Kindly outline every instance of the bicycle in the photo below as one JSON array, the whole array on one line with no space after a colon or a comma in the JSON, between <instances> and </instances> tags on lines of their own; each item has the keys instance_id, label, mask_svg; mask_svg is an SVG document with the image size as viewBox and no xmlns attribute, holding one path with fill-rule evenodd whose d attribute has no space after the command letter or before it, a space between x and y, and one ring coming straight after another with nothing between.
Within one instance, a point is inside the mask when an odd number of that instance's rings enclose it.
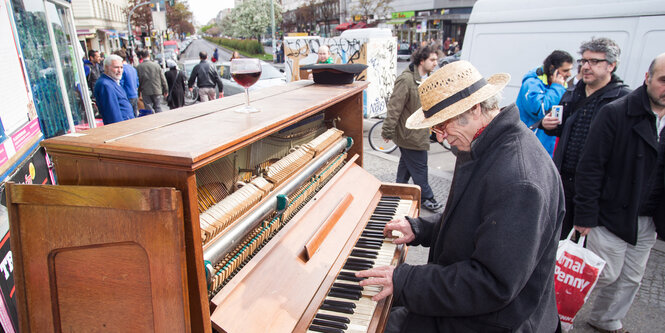
<instances>
[{"instance_id":1,"label":"bicycle","mask_svg":"<svg viewBox=\"0 0 665 333\"><path fill-rule=\"evenodd\" d=\"M394 151L397 147L395 143L391 139L391 141L386 142L381 135L382 129L382 125L385 120L381 119L372 126L369 131L368 138L369 143L371 148L377 151L383 152L388 154Z\"/></svg>"},{"instance_id":2,"label":"bicycle","mask_svg":"<svg viewBox=\"0 0 665 333\"><path fill-rule=\"evenodd\" d=\"M381 119L373 125L369 130L368 139L370 146L374 150L389 154L398 148L392 140L386 143L381 134L384 120ZM445 140L442 142L438 142L434 133L431 133L430 138L430 143L436 143L440 144L443 148L449 151L451 150L450 144Z\"/></svg>"}]
</instances>

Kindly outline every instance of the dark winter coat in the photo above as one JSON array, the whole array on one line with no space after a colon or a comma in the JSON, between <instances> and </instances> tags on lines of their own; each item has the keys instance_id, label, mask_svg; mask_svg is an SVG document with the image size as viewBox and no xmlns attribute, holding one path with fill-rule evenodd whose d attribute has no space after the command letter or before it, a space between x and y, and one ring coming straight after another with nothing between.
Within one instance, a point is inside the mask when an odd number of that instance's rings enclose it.
<instances>
[{"instance_id":1,"label":"dark winter coat","mask_svg":"<svg viewBox=\"0 0 665 333\"><path fill-rule=\"evenodd\" d=\"M473 143L469 161L460 164L455 173L445 213L425 218L410 219L416 238L411 245L422 245L430 247L428 264L419 266L404 264L395 269L393 278L395 299L410 311L402 332L554 332L558 322L554 285L555 260L561 225L564 215L564 197L559 175L550 157L532 132L520 121L517 107L513 104L502 110Z\"/></svg>"},{"instance_id":2,"label":"dark winter coat","mask_svg":"<svg viewBox=\"0 0 665 333\"><path fill-rule=\"evenodd\" d=\"M585 93L586 84L580 80L574 89L566 91L562 97L560 103L563 107L563 123L555 129L550 131L544 130L548 135L552 135L560 137L553 156L554 163L560 171L563 161L563 156L568 144L572 128L576 120L578 113L575 107L575 101L579 100ZM596 111L608 103L628 94L630 90L619 77L613 74L611 80L603 90L600 100L596 106ZM594 118L597 116L598 112L594 112Z\"/></svg>"},{"instance_id":3,"label":"dark winter coat","mask_svg":"<svg viewBox=\"0 0 665 333\"><path fill-rule=\"evenodd\" d=\"M185 74L181 71L175 68L171 68L170 70L165 73L166 80L168 84L169 88L169 93L167 101L168 105L170 109L178 108L184 106L184 98L185 90L187 89L186 84L187 79Z\"/></svg>"},{"instance_id":4,"label":"dark winter coat","mask_svg":"<svg viewBox=\"0 0 665 333\"><path fill-rule=\"evenodd\" d=\"M574 225L586 227L603 226L626 242L635 245L637 240L638 215L652 216L659 205L664 205L662 197L649 207L647 203L655 184L656 178L659 145L656 128L656 118L651 109L645 85L627 95L604 106L598 113L590 127L585 146L576 171ZM662 178L657 185L662 185Z\"/></svg>"}]
</instances>

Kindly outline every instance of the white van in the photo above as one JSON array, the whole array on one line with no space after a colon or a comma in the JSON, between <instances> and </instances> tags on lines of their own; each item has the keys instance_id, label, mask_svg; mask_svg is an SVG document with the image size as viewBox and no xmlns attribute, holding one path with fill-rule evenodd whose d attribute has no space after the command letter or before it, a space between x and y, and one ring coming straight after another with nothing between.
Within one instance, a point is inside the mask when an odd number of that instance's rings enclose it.
<instances>
[{"instance_id":1,"label":"white van","mask_svg":"<svg viewBox=\"0 0 665 333\"><path fill-rule=\"evenodd\" d=\"M469 20L464 40L461 59L470 61L485 77L498 72L506 72L513 76L505 90L502 106L515 102L524 74L542 64L543 60L555 49L565 50L571 54L574 59L580 59L579 48L581 43L595 37L608 37L617 42L621 49L621 53L616 74L621 78L633 89L641 85L651 60L658 54L665 52L665 1L657 0L478 0L474 6Z\"/></svg>"}]
</instances>

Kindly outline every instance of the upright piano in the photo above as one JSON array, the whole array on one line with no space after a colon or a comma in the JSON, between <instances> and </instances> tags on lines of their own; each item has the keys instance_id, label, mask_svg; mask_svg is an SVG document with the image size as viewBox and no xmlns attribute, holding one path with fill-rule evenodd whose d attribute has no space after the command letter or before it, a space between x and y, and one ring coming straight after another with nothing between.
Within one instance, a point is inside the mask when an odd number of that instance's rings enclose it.
<instances>
[{"instance_id":1,"label":"upright piano","mask_svg":"<svg viewBox=\"0 0 665 333\"><path fill-rule=\"evenodd\" d=\"M234 96L51 139L42 143L54 162L58 185L54 186L8 184L7 193L21 332L73 331L148 332L382 332L392 299L375 302L370 299L379 289L359 286L354 271L402 262L407 250L382 236L383 225L394 216L419 215L420 190L417 186L382 183L363 169L362 108L364 82L335 86L319 85L302 81L254 92L251 103L262 111L248 115L233 111L244 103L244 96Z\"/></svg>"}]
</instances>

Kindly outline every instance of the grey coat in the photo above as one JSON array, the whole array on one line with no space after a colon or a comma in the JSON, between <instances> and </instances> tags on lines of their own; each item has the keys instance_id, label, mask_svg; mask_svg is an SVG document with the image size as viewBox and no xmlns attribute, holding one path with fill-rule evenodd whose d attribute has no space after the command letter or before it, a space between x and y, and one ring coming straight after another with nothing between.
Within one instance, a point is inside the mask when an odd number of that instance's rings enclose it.
<instances>
[{"instance_id":1,"label":"grey coat","mask_svg":"<svg viewBox=\"0 0 665 333\"><path fill-rule=\"evenodd\" d=\"M555 260L561 225L565 213L563 190L557 170L547 153L533 133L520 121L518 110L514 104L502 110L473 143L469 160L463 163L456 169L450 194L444 213L425 218L409 219L417 237L411 245L421 245L430 247L428 264L419 266L404 264L395 269L393 278L395 299L410 311L402 332L554 332L558 322L554 285Z\"/></svg>"},{"instance_id":2,"label":"grey coat","mask_svg":"<svg viewBox=\"0 0 665 333\"><path fill-rule=\"evenodd\" d=\"M144 96L157 95L166 95L168 92L168 87L166 79L162 69L157 62L149 60L145 60L136 67L139 78L139 85L138 92Z\"/></svg>"}]
</instances>

